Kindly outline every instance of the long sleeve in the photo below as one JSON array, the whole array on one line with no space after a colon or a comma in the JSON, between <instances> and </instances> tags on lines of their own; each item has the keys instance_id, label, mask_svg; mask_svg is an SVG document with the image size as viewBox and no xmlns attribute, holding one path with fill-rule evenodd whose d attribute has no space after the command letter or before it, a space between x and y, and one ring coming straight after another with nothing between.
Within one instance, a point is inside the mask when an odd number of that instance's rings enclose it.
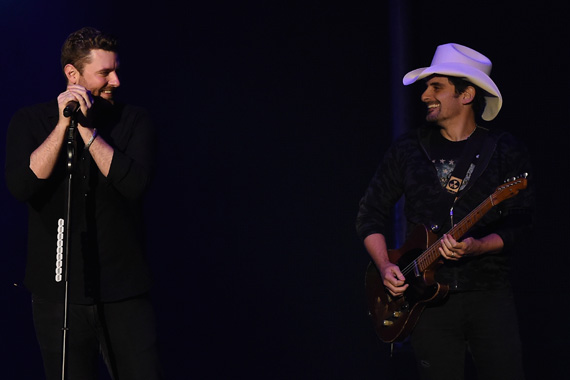
<instances>
[{"instance_id":1,"label":"long sleeve","mask_svg":"<svg viewBox=\"0 0 570 380\"><path fill-rule=\"evenodd\" d=\"M129 127L111 134L110 143L115 150L108 177L107 178L108 183L115 187L125 198L133 200L139 199L147 189L150 184L155 170L156 142L156 138L150 118L146 111L140 108L130 107L129 112L124 112L122 123Z\"/></svg>"},{"instance_id":2,"label":"long sleeve","mask_svg":"<svg viewBox=\"0 0 570 380\"><path fill-rule=\"evenodd\" d=\"M56 102L42 105L34 110L31 108L24 108L15 113L9 125L7 134L6 145L6 161L5 174L7 186L15 198L21 201L29 201L36 195L42 192L53 181L49 180L38 179L30 168L30 155L48 136L57 121L57 108L53 111L52 106L57 107L55 103Z\"/></svg>"},{"instance_id":3,"label":"long sleeve","mask_svg":"<svg viewBox=\"0 0 570 380\"><path fill-rule=\"evenodd\" d=\"M359 209L356 221L356 227L358 235L363 239L374 233L380 233L386 236L390 227L393 207L402 195L404 191L401 163L398 156L398 146L396 145L388 150L370 183L364 195L359 204Z\"/></svg>"},{"instance_id":4,"label":"long sleeve","mask_svg":"<svg viewBox=\"0 0 570 380\"><path fill-rule=\"evenodd\" d=\"M533 175L528 153L526 148L523 144L516 140L509 134L506 134L499 142L497 149L497 155L500 162L500 167L504 173L503 178L505 180L525 174L528 175L527 188L522 190L514 197L505 201L499 205L502 217L499 223L494 224L494 232L503 238L504 248L508 252L515 244L526 240L531 235L532 225L532 218L534 206L534 197L535 179Z\"/></svg>"}]
</instances>

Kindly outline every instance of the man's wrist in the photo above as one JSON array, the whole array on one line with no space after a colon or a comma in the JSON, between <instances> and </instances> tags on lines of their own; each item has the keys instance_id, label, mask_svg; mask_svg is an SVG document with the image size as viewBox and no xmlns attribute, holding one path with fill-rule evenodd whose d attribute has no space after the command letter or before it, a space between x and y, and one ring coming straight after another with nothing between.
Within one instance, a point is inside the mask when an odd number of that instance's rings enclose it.
<instances>
[{"instance_id":1,"label":"man's wrist","mask_svg":"<svg viewBox=\"0 0 570 380\"><path fill-rule=\"evenodd\" d=\"M89 150L89 149L97 137L98 135L97 129L95 128L94 127L92 135L90 139L87 143L84 148L85 150Z\"/></svg>"}]
</instances>

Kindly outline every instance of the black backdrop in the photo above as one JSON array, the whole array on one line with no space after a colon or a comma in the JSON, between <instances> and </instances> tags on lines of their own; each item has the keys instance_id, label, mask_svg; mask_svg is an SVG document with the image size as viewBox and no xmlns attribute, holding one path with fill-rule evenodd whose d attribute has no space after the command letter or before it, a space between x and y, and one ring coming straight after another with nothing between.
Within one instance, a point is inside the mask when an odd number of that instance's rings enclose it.
<instances>
[{"instance_id":1,"label":"black backdrop","mask_svg":"<svg viewBox=\"0 0 570 380\"><path fill-rule=\"evenodd\" d=\"M2 146L11 115L21 106L54 98L65 87L58 63L60 45L70 32L88 24L117 34L123 42L120 98L150 109L159 130L160 172L147 198L148 242L156 283L153 294L157 310L164 365L169 379L269 378L384 379L414 378L406 346L398 347L393 361L388 359L388 346L375 339L364 305L363 275L368 259L353 229L358 201L392 137L402 97L413 107L405 110L406 123L415 124L423 118L418 87L400 87L400 79L406 71L429 64L437 44L452 42L465 44L487 54L495 64L492 75L504 96L504 108L494 123L523 139L531 150L538 188L535 239L514 264L514 279L529 378L560 378L566 371L567 340L565 271L568 261L565 241L568 207L564 177L568 169L567 145L569 123L566 69L569 43L566 6L539 4L509 6L496 2L459 5L451 1L435 1L418 4L402 1L341 3L322 1L286 2L217 1L192 3L99 1L87 4L64 1L55 4L29 0L4 0L0 5L0 21L2 80L0 119ZM31 324L29 297L21 284L25 262L26 208L12 199L2 183L0 294L2 303L0 378L12 379L41 379L41 363ZM393 66L398 51L406 51L404 63ZM405 6L399 19L394 11L395 3Z\"/></svg>"}]
</instances>

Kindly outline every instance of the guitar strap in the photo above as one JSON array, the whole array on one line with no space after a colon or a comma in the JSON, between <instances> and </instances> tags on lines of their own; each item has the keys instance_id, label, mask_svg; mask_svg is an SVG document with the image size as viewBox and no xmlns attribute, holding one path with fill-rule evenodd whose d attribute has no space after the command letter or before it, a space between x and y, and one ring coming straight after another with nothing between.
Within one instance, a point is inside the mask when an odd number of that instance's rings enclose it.
<instances>
[{"instance_id":1,"label":"guitar strap","mask_svg":"<svg viewBox=\"0 0 570 380\"><path fill-rule=\"evenodd\" d=\"M469 167L477 162L479 158L479 154L478 154L487 134L488 130L477 127L473 133L468 139L465 147L462 152L462 154L457 163L451 175L450 175L447 183L445 189L450 195L455 196L458 194L464 181Z\"/></svg>"},{"instance_id":2,"label":"guitar strap","mask_svg":"<svg viewBox=\"0 0 570 380\"><path fill-rule=\"evenodd\" d=\"M435 220L445 222L450 215L452 216L453 206L457 199L467 191L486 168L496 146L497 139L492 138L489 134L489 129L478 127L469 138L458 162L449 178L442 195L441 203L438 207L442 215ZM467 183L463 189L461 188L465 180L469 167L473 164L475 167ZM444 223L434 225L436 231L444 225Z\"/></svg>"}]
</instances>

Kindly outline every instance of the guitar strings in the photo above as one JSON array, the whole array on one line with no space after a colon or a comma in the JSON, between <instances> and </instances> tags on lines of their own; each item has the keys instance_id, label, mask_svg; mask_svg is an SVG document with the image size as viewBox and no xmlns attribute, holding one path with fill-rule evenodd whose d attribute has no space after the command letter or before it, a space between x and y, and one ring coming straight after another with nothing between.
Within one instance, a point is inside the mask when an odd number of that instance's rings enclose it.
<instances>
[{"instance_id":1,"label":"guitar strings","mask_svg":"<svg viewBox=\"0 0 570 380\"><path fill-rule=\"evenodd\" d=\"M471 219L476 215L482 211L480 210L488 206L489 210L492 207L492 196L490 196L470 213L459 223L447 232L453 236L458 232L461 232L461 236L471 228L473 224L481 218L488 210L487 210L479 217L474 220ZM402 270L402 274L405 276L413 271L416 266L423 271L428 266L422 267L426 260L430 263L434 261L436 257L432 256L441 256L437 249L441 244L442 238L440 238L425 251ZM463 231L462 224L471 225Z\"/></svg>"}]
</instances>

